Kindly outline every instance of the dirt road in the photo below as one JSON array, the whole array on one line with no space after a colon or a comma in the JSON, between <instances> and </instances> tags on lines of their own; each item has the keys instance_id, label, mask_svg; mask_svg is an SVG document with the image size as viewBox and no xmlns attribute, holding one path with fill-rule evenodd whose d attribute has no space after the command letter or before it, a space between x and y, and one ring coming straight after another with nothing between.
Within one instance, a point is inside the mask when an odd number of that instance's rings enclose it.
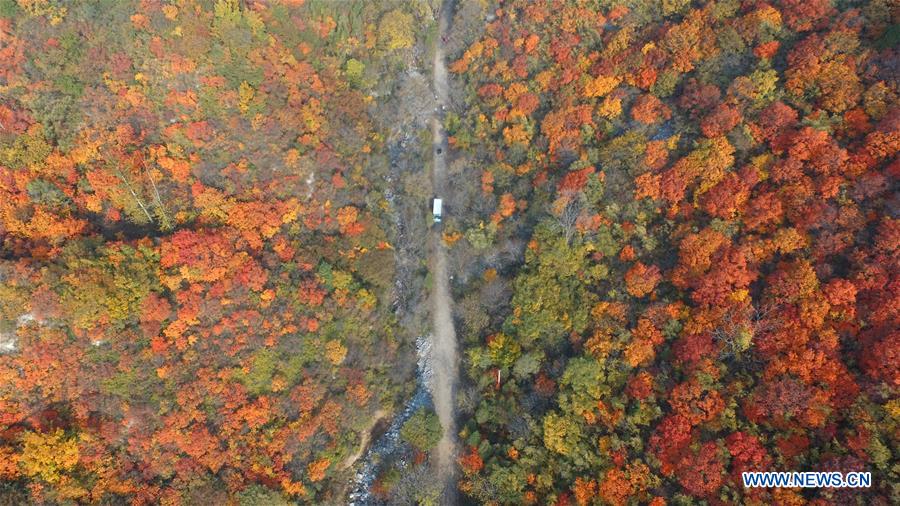
<instances>
[{"instance_id":1,"label":"dirt road","mask_svg":"<svg viewBox=\"0 0 900 506\"><path fill-rule=\"evenodd\" d=\"M375 412L369 426L362 432L362 437L357 452L347 457L343 463L342 469L347 469L353 465L364 453L369 446L372 431L379 422L387 416L387 411L380 409Z\"/></svg>"},{"instance_id":2,"label":"dirt road","mask_svg":"<svg viewBox=\"0 0 900 506\"><path fill-rule=\"evenodd\" d=\"M432 393L435 409L443 428L443 434L436 451L436 473L445 486L444 503L453 503L455 496L454 475L455 471L456 441L455 410L454 396L458 378L458 356L456 336L452 318L452 299L450 293L447 265L447 254L438 226L431 231L432 249L431 267L432 285L431 301L432 305L432 360L433 374ZM452 1L444 0L439 17L439 33L434 46L433 61L433 89L435 96L435 107L431 120L433 140L433 191L436 196L446 195L447 183L446 179L447 135L442 126L443 111L449 100L448 77L442 40L447 36L452 12Z\"/></svg>"}]
</instances>

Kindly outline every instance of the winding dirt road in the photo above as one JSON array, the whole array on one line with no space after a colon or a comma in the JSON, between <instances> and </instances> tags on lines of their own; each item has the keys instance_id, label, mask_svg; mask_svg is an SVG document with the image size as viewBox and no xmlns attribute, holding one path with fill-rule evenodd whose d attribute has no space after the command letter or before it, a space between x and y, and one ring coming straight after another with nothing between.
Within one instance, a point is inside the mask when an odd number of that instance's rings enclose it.
<instances>
[{"instance_id":1,"label":"winding dirt road","mask_svg":"<svg viewBox=\"0 0 900 506\"><path fill-rule=\"evenodd\" d=\"M435 409L443 428L443 435L436 450L436 470L438 478L444 485L444 503L453 504L455 497L454 476L455 472L456 440L455 410L454 396L458 380L458 356L456 336L452 318L453 301L450 292L447 264L447 253L441 237L440 227L434 227L431 233L432 319L432 393ZM447 135L442 125L443 111L449 102L448 75L445 60L443 41L448 32L452 13L452 0L444 0L439 16L438 37L434 43L433 64L433 89L435 96L435 106L431 121L433 141L433 162L432 179L434 195L440 197L446 195L447 181L446 171Z\"/></svg>"}]
</instances>

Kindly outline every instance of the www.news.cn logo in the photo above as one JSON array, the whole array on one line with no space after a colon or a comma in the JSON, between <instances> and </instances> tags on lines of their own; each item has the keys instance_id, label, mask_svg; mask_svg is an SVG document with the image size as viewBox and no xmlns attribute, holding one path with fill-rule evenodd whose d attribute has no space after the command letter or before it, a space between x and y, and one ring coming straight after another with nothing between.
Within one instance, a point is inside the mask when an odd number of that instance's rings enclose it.
<instances>
[{"instance_id":1,"label":"www.news.cn logo","mask_svg":"<svg viewBox=\"0 0 900 506\"><path fill-rule=\"evenodd\" d=\"M871 486L871 472L850 472L846 473L836 472L742 472L742 479L745 488L863 488Z\"/></svg>"}]
</instances>

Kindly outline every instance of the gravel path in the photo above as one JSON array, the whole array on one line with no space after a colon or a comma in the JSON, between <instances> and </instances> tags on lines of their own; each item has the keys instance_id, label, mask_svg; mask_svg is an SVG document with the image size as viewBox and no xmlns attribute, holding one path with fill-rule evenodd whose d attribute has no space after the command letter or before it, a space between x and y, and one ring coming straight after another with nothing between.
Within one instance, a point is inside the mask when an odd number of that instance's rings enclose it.
<instances>
[{"instance_id":1,"label":"gravel path","mask_svg":"<svg viewBox=\"0 0 900 506\"><path fill-rule=\"evenodd\" d=\"M447 253L441 237L441 227L433 227L432 232L431 265L432 287L431 299L432 307L432 360L433 374L431 383L434 406L444 431L436 451L436 470L438 477L445 485L444 502L452 504L455 498L455 481L456 435L454 395L458 381L458 359L457 342L452 317L453 302L450 293L447 266ZM448 32L451 15L451 1L447 0L443 4L439 19L439 33L434 46L433 61L433 89L435 96L435 106L431 121L433 141L433 190L435 196L445 196L448 183L446 179L447 135L442 126L443 111L449 102L448 75L445 60L443 41Z\"/></svg>"}]
</instances>

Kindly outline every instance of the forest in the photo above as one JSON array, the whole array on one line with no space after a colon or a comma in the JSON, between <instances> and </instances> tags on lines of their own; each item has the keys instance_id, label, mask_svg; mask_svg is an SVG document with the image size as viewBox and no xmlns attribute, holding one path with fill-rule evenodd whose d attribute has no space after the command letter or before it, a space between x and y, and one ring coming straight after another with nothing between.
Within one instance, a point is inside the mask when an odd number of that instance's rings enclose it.
<instances>
[{"instance_id":1,"label":"forest","mask_svg":"<svg viewBox=\"0 0 900 506\"><path fill-rule=\"evenodd\" d=\"M465 106L445 120L463 172L473 170L458 198L479 203L470 215L448 222L444 240L452 243L464 276L457 288L469 386L461 392L460 490L474 503L582 505L671 504L896 504L900 498L897 458L900 373L900 305L898 193L900 120L897 97L898 5L882 1L785 0L781 1L507 1L500 2L482 34L459 51L452 65ZM741 482L742 471L871 471L873 485L866 489L747 489Z\"/></svg>"},{"instance_id":2,"label":"forest","mask_svg":"<svg viewBox=\"0 0 900 506\"><path fill-rule=\"evenodd\" d=\"M260 504L337 502L346 482L345 460L354 453L375 412L406 397L410 339L394 322L389 290L394 278L393 231L387 229L383 127L372 116L372 97L392 86L389 80L420 33L416 21L427 14L427 3L410 10L398 2L335 4L325 1L266 3L225 0L214 2L1 0L0 5L0 383L0 504Z\"/></svg>"},{"instance_id":3,"label":"forest","mask_svg":"<svg viewBox=\"0 0 900 506\"><path fill-rule=\"evenodd\" d=\"M887 505L900 503L900 102L900 3L886 0L0 0L0 505L287 505L291 504L682 505ZM460 361L451 435L418 385L429 362L435 249L446 248ZM868 488L745 488L741 476L746 471L870 472ZM436 155L447 162L446 217L433 225L429 204ZM448 58L449 102L445 109L430 86L435 46ZM435 449L444 436L454 443L451 490L442 490ZM447 136L446 152L433 149L429 119ZM364 481L366 500L351 499Z\"/></svg>"}]
</instances>

